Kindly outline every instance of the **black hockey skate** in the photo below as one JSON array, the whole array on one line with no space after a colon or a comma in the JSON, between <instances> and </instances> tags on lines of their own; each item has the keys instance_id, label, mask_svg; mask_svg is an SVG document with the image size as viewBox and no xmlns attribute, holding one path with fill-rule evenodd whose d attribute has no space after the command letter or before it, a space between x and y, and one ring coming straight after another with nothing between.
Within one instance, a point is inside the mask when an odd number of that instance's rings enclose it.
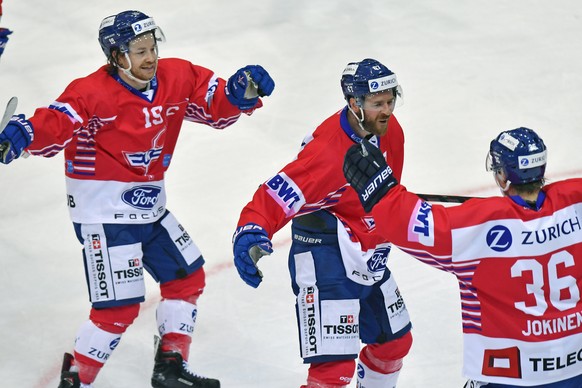
<instances>
[{"instance_id":1,"label":"black hockey skate","mask_svg":"<svg viewBox=\"0 0 582 388\"><path fill-rule=\"evenodd\" d=\"M187 364L179 353L175 352L161 352L161 340L156 337L156 351L154 368L151 382L153 388L220 388L220 382L218 380L197 375L189 370Z\"/></svg>"},{"instance_id":2,"label":"black hockey skate","mask_svg":"<svg viewBox=\"0 0 582 388\"><path fill-rule=\"evenodd\" d=\"M65 352L61 372L61 379L58 388L80 388L80 382L78 373L75 371L71 371L72 362L74 358L71 354Z\"/></svg>"}]
</instances>

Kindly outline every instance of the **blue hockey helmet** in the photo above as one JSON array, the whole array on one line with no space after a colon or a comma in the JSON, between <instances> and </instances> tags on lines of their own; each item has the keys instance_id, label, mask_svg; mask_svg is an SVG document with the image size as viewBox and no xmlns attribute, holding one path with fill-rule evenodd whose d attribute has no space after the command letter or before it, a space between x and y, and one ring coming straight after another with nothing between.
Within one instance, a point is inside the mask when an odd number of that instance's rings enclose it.
<instances>
[{"instance_id":1,"label":"blue hockey helmet","mask_svg":"<svg viewBox=\"0 0 582 388\"><path fill-rule=\"evenodd\" d=\"M154 19L139 11L125 11L118 14L107 17L101 22L99 29L99 42L104 53L108 58L112 56L112 51L117 50L124 52L128 52L130 42L139 36L145 33L152 32L156 41L164 41L163 33L155 23Z\"/></svg>"},{"instance_id":2,"label":"blue hockey helmet","mask_svg":"<svg viewBox=\"0 0 582 388\"><path fill-rule=\"evenodd\" d=\"M507 180L514 184L523 184L543 180L545 172L547 159L547 149L542 139L532 130L524 127L520 127L512 130L505 131L500 134L491 142L488 156L486 166L489 171L503 172Z\"/></svg>"},{"instance_id":3,"label":"blue hockey helmet","mask_svg":"<svg viewBox=\"0 0 582 388\"><path fill-rule=\"evenodd\" d=\"M354 97L358 103L361 102L363 97L367 95L392 89L396 97L402 97L402 91L399 85L395 74L389 69L377 60L368 58L358 62L352 62L347 65L342 74L340 82L345 99L348 101L350 97Z\"/></svg>"}]
</instances>

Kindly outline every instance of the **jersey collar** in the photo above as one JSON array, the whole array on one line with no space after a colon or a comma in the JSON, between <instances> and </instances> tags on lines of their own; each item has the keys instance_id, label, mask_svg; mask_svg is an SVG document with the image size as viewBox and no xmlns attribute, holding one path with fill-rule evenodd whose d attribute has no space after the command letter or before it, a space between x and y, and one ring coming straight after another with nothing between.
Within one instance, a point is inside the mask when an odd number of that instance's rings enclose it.
<instances>
[{"instance_id":1,"label":"jersey collar","mask_svg":"<svg viewBox=\"0 0 582 388\"><path fill-rule=\"evenodd\" d=\"M532 209L536 211L540 210L546 197L546 196L545 192L540 190L536 201L535 204L531 202L527 202L521 197L517 195L513 196L509 196L515 203L521 206Z\"/></svg>"},{"instance_id":2,"label":"jersey collar","mask_svg":"<svg viewBox=\"0 0 582 388\"><path fill-rule=\"evenodd\" d=\"M349 123L347 115L348 115L348 108L346 105L341 112L340 117L340 124L342 129L351 140L357 143L362 142L362 138L354 132ZM376 146L379 147L380 142L378 137L374 135L369 136L371 137L366 137L366 139Z\"/></svg>"},{"instance_id":3,"label":"jersey collar","mask_svg":"<svg viewBox=\"0 0 582 388\"><path fill-rule=\"evenodd\" d=\"M158 85L157 76L156 74L150 82L149 88L145 91L141 91L137 89L130 85L126 82L117 74L112 74L113 78L119 83L135 95L149 102L151 102L154 100Z\"/></svg>"}]
</instances>

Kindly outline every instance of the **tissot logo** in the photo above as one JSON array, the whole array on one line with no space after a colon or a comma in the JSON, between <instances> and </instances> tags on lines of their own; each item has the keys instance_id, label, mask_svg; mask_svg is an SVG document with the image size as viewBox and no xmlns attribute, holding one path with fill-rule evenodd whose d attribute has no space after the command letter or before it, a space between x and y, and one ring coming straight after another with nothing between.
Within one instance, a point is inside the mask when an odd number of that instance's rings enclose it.
<instances>
[{"instance_id":1,"label":"tissot logo","mask_svg":"<svg viewBox=\"0 0 582 388\"><path fill-rule=\"evenodd\" d=\"M490 229L486 237L486 241L488 246L493 250L497 252L502 252L507 250L511 247L512 243L512 237L511 233L507 227L501 225L497 225Z\"/></svg>"}]
</instances>

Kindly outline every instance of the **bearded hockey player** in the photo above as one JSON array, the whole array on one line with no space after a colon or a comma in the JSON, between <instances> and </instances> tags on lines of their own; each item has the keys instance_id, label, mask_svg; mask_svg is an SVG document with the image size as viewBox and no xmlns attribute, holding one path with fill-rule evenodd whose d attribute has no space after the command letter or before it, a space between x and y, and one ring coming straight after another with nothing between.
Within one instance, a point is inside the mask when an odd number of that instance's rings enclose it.
<instances>
[{"instance_id":1,"label":"bearded hockey player","mask_svg":"<svg viewBox=\"0 0 582 388\"><path fill-rule=\"evenodd\" d=\"M301 355L305 363L310 364L306 388L346 387L352 379L357 365L358 386L368 388L395 387L403 361L412 344L411 325L409 316L393 275L386 266L390 245L387 239L375 232L372 217L361 208L356 192L348 185L342 174L343 158L349 147L360 142L366 137L380 148L384 156L394 167L395 174L400 177L403 164L404 133L392 111L402 93L395 74L383 64L373 59L365 59L360 62L349 63L342 74L340 82L346 103L345 107L325 120L313 133L307 136L296 159L284 167L256 191L252 200L242 210L234 238L234 262L242 279L254 288L261 283L261 274L256 265L259 256L272 252L270 238L292 220L292 244L289 256L289 268L295 296ZM366 345L360 350L362 342Z\"/></svg>"}]
</instances>

